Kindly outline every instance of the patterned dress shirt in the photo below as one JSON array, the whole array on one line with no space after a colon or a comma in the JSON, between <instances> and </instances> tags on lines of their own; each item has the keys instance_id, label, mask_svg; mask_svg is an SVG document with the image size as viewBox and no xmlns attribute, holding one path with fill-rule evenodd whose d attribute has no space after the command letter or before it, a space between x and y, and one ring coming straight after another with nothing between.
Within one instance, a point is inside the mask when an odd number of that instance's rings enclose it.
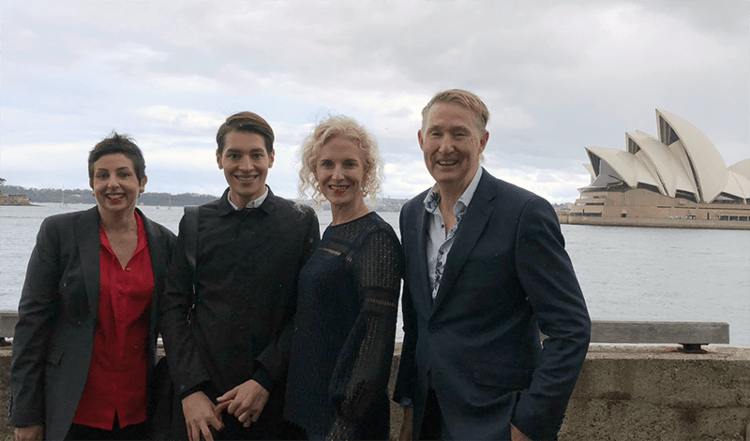
<instances>
[{"instance_id":1,"label":"patterned dress shirt","mask_svg":"<svg viewBox=\"0 0 750 441\"><path fill-rule=\"evenodd\" d=\"M482 174L482 167L478 167L474 177L462 195L454 206L453 211L457 223L446 235L445 228L445 222L439 209L440 195L437 183L427 195L424 201L425 209L429 214L427 253L429 277L432 290L431 295L434 302L438 292L446 260L461 222L475 192Z\"/></svg>"}]
</instances>

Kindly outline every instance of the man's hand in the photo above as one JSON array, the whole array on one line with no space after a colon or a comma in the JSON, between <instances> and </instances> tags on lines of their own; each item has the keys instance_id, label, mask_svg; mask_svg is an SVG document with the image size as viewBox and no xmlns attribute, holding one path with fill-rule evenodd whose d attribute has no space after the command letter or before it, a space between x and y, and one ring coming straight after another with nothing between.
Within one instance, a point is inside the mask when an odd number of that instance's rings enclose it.
<instances>
[{"instance_id":1,"label":"man's hand","mask_svg":"<svg viewBox=\"0 0 750 441\"><path fill-rule=\"evenodd\" d=\"M269 392L262 386L254 380L250 380L237 386L217 399L219 403L216 410L218 414L226 410L233 415L247 428L253 423L257 421L268 400Z\"/></svg>"},{"instance_id":2,"label":"man's hand","mask_svg":"<svg viewBox=\"0 0 750 441\"><path fill-rule=\"evenodd\" d=\"M512 424L511 425L511 441L530 441L532 440L528 437L516 427Z\"/></svg>"},{"instance_id":3,"label":"man's hand","mask_svg":"<svg viewBox=\"0 0 750 441\"><path fill-rule=\"evenodd\" d=\"M35 426L21 427L15 427L14 433L15 441L39 441L43 440L44 431L43 426L39 425L33 425Z\"/></svg>"},{"instance_id":4,"label":"man's hand","mask_svg":"<svg viewBox=\"0 0 750 441\"><path fill-rule=\"evenodd\" d=\"M210 429L212 427L216 430L221 431L224 427L223 421L214 412L216 406L203 391L198 391L184 398L182 401L183 412L186 422L189 441L201 441L201 436L207 441L213 441L213 436Z\"/></svg>"}]
</instances>

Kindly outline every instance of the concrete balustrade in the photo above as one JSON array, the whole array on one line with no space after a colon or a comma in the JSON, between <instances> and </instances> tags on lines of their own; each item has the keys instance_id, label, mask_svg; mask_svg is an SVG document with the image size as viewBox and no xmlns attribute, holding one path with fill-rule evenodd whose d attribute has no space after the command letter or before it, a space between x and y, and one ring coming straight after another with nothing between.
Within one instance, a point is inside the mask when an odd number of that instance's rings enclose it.
<instances>
[{"instance_id":1,"label":"concrete balustrade","mask_svg":"<svg viewBox=\"0 0 750 441\"><path fill-rule=\"evenodd\" d=\"M0 338L9 338L13 337L15 326L18 320L18 313L13 311L0 311Z\"/></svg>"},{"instance_id":2,"label":"concrete balustrade","mask_svg":"<svg viewBox=\"0 0 750 441\"><path fill-rule=\"evenodd\" d=\"M729 344L729 324L722 322L696 322L674 321L625 321L592 320L591 343L620 343L643 344L672 344L677 343L683 346L683 349L696 351L701 350L700 345L717 344Z\"/></svg>"},{"instance_id":3,"label":"concrete balustrade","mask_svg":"<svg viewBox=\"0 0 750 441\"><path fill-rule=\"evenodd\" d=\"M679 344L694 349L700 349L700 345L717 344L729 344L729 324L722 322L659 321L630 321L592 320L591 343L622 343L645 344ZM0 311L0 338L11 338L18 319L17 311ZM546 338L542 333L541 338Z\"/></svg>"}]
</instances>

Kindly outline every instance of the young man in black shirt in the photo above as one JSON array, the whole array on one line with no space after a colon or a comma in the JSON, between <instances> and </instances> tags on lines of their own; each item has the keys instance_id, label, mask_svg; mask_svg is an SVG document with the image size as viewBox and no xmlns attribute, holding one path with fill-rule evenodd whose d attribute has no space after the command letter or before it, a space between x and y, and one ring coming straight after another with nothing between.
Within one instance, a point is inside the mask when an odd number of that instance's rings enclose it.
<instances>
[{"instance_id":1,"label":"young man in black shirt","mask_svg":"<svg viewBox=\"0 0 750 441\"><path fill-rule=\"evenodd\" d=\"M261 117L251 112L242 112L229 117L217 133L217 162L230 186L220 199L199 207L195 269L188 262L185 236L196 231L186 231L186 221L182 220L161 306L163 316L160 325L175 390L181 402L185 425L177 417L173 429L173 437L187 436L190 441L221 439L272 439L286 436L280 432L287 370L292 339L293 318L296 310L298 274L319 242L319 225L313 209L276 197L264 182L274 160L274 134L269 124Z\"/></svg>"}]
</instances>

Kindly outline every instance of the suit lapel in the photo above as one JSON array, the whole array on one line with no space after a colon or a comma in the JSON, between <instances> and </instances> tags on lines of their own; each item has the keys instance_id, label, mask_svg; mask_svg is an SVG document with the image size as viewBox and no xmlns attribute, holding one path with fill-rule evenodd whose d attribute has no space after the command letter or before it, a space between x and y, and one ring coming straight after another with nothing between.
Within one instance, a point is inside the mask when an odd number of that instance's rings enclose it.
<instances>
[{"instance_id":1,"label":"suit lapel","mask_svg":"<svg viewBox=\"0 0 750 441\"><path fill-rule=\"evenodd\" d=\"M441 282L433 307L433 312L437 310L454 283L462 267L463 267L480 238L483 231L494 209L494 205L488 202L495 197L494 191L490 183L490 177L485 169L483 173L474 195L460 225L447 258Z\"/></svg>"},{"instance_id":2,"label":"suit lapel","mask_svg":"<svg viewBox=\"0 0 750 441\"><path fill-rule=\"evenodd\" d=\"M99 262L100 250L100 220L97 207L95 206L82 214L75 226L75 236L77 243L84 275L84 278L90 311L93 316L97 316L100 291L100 266Z\"/></svg>"},{"instance_id":3,"label":"suit lapel","mask_svg":"<svg viewBox=\"0 0 750 441\"><path fill-rule=\"evenodd\" d=\"M147 238L154 280L155 291L152 295L152 305L150 313L150 337L149 341L153 341L155 336L154 334L157 321L157 313L160 293L156 292L162 287L161 281L166 271L167 254L172 250L167 249L166 244L161 239L161 234L156 227L140 210L136 209L143 220Z\"/></svg>"},{"instance_id":4,"label":"suit lapel","mask_svg":"<svg viewBox=\"0 0 750 441\"><path fill-rule=\"evenodd\" d=\"M423 204L419 203L416 219L417 239L416 247L419 257L417 260L418 266L417 271L419 287L418 292L423 294L418 296L419 301L425 306L424 311L431 311L432 303L427 255L427 249L428 227L429 218Z\"/></svg>"},{"instance_id":5,"label":"suit lapel","mask_svg":"<svg viewBox=\"0 0 750 441\"><path fill-rule=\"evenodd\" d=\"M136 209L143 220L146 234L149 246L149 252L151 256L153 274L155 285L158 286L160 281L160 275L165 274L167 253L171 250L166 249L162 243L160 233L152 221L145 216L140 210Z\"/></svg>"}]
</instances>

